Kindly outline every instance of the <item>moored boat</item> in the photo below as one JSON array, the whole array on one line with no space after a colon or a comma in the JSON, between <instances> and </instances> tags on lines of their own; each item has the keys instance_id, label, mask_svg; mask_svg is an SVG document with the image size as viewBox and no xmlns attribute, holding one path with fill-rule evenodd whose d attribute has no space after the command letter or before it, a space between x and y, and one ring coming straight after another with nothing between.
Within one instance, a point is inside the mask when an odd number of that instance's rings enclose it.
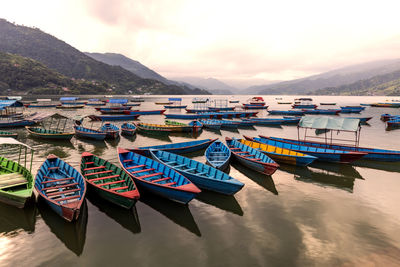
<instances>
[{"instance_id":1,"label":"moored boat","mask_svg":"<svg viewBox=\"0 0 400 267\"><path fill-rule=\"evenodd\" d=\"M56 108L59 109L79 109L84 108L85 105L81 104L64 104L60 105L57 105Z\"/></svg>"},{"instance_id":2,"label":"moored boat","mask_svg":"<svg viewBox=\"0 0 400 267\"><path fill-rule=\"evenodd\" d=\"M140 147L133 150L147 150L152 149L165 151L170 152L177 154L188 153L197 151L206 148L217 139L205 139L203 140L189 141L185 142L175 143L160 145L152 146Z\"/></svg>"},{"instance_id":3,"label":"moored boat","mask_svg":"<svg viewBox=\"0 0 400 267\"><path fill-rule=\"evenodd\" d=\"M118 148L119 161L122 167L135 181L138 186L147 189L147 190L171 200L181 203L186 204L192 200L201 190L196 187L191 181L171 168L165 165L138 154L124 149Z\"/></svg>"},{"instance_id":4,"label":"moored boat","mask_svg":"<svg viewBox=\"0 0 400 267\"><path fill-rule=\"evenodd\" d=\"M161 163L162 163L180 173L192 181L197 186L204 189L228 195L232 195L239 191L244 185L244 184L228 175L227 174L212 167L202 163L176 154L158 150L150 150L150 153L153 159Z\"/></svg>"},{"instance_id":5,"label":"moored boat","mask_svg":"<svg viewBox=\"0 0 400 267\"><path fill-rule=\"evenodd\" d=\"M0 137L8 137L17 138L18 136L18 134L13 132L4 131L0 131Z\"/></svg>"},{"instance_id":6,"label":"moored boat","mask_svg":"<svg viewBox=\"0 0 400 267\"><path fill-rule=\"evenodd\" d=\"M78 137L96 140L104 140L106 137L106 133L102 131L92 129L77 125L74 126L75 134Z\"/></svg>"},{"instance_id":7,"label":"moored boat","mask_svg":"<svg viewBox=\"0 0 400 267\"><path fill-rule=\"evenodd\" d=\"M135 203L140 196L139 192L132 178L124 171L119 167L110 162L88 152L83 152L81 159L81 172L85 178L87 183L95 193L104 199L121 207L128 209L132 208Z\"/></svg>"},{"instance_id":8,"label":"moored boat","mask_svg":"<svg viewBox=\"0 0 400 267\"><path fill-rule=\"evenodd\" d=\"M88 116L91 120L96 121L125 121L136 120L140 115L137 114L133 115L118 114L114 115L90 115Z\"/></svg>"},{"instance_id":9,"label":"moored boat","mask_svg":"<svg viewBox=\"0 0 400 267\"><path fill-rule=\"evenodd\" d=\"M234 156L239 162L248 167L264 174L268 175L272 175L276 171L279 166L276 162L266 155L257 150L243 144L234 139L226 137L226 142L229 148Z\"/></svg>"},{"instance_id":10,"label":"moored boat","mask_svg":"<svg viewBox=\"0 0 400 267\"><path fill-rule=\"evenodd\" d=\"M241 108L246 109L268 109L268 106L264 105L256 104L247 104L243 103L243 107Z\"/></svg>"},{"instance_id":11,"label":"moored boat","mask_svg":"<svg viewBox=\"0 0 400 267\"><path fill-rule=\"evenodd\" d=\"M321 102L320 105L336 105L336 103L334 102Z\"/></svg>"},{"instance_id":12,"label":"moored boat","mask_svg":"<svg viewBox=\"0 0 400 267\"><path fill-rule=\"evenodd\" d=\"M85 197L86 191L86 184L84 179L80 173L74 168L56 156L54 155L49 155L39 169L35 181L35 189L51 208L54 211L63 218L68 221L72 221L78 219L81 207Z\"/></svg>"},{"instance_id":13,"label":"moored boat","mask_svg":"<svg viewBox=\"0 0 400 267\"><path fill-rule=\"evenodd\" d=\"M327 115L337 115L343 110L339 109L304 109L304 114L310 114Z\"/></svg>"},{"instance_id":14,"label":"moored boat","mask_svg":"<svg viewBox=\"0 0 400 267\"><path fill-rule=\"evenodd\" d=\"M400 118L393 118L395 119L388 120L386 123L388 128L399 128L400 126Z\"/></svg>"},{"instance_id":15,"label":"moored boat","mask_svg":"<svg viewBox=\"0 0 400 267\"><path fill-rule=\"evenodd\" d=\"M75 133L73 132L66 132L59 130L46 129L41 127L25 126L27 127L25 127L29 134L35 137L43 139L65 140L69 140L73 137Z\"/></svg>"},{"instance_id":16,"label":"moored boat","mask_svg":"<svg viewBox=\"0 0 400 267\"><path fill-rule=\"evenodd\" d=\"M129 115L147 115L162 114L167 110L163 109L161 110L141 110L143 111L135 110L124 110L123 113Z\"/></svg>"},{"instance_id":17,"label":"moored boat","mask_svg":"<svg viewBox=\"0 0 400 267\"><path fill-rule=\"evenodd\" d=\"M230 158L231 156L231 152L227 146L222 142L218 140L217 140L211 144L206 150L204 154L207 162L209 164L213 167L217 169L224 170L228 167Z\"/></svg>"},{"instance_id":18,"label":"moored boat","mask_svg":"<svg viewBox=\"0 0 400 267\"><path fill-rule=\"evenodd\" d=\"M300 116L304 115L304 111L300 110L268 110L267 112L271 115L285 115Z\"/></svg>"},{"instance_id":19,"label":"moored boat","mask_svg":"<svg viewBox=\"0 0 400 267\"><path fill-rule=\"evenodd\" d=\"M136 133L136 126L132 124L128 123L123 123L121 126L121 134L125 135L132 136Z\"/></svg>"},{"instance_id":20,"label":"moored boat","mask_svg":"<svg viewBox=\"0 0 400 267\"><path fill-rule=\"evenodd\" d=\"M115 139L119 137L119 128L115 125L110 123L106 123L100 127L100 131L102 131L106 133L106 138Z\"/></svg>"},{"instance_id":21,"label":"moored boat","mask_svg":"<svg viewBox=\"0 0 400 267\"><path fill-rule=\"evenodd\" d=\"M193 126L189 125L188 126L176 125L156 124L140 122L134 122L135 126L137 127L139 131L146 131L150 133L155 133L158 131L167 132L171 133L172 132L189 132L193 131Z\"/></svg>"}]
</instances>

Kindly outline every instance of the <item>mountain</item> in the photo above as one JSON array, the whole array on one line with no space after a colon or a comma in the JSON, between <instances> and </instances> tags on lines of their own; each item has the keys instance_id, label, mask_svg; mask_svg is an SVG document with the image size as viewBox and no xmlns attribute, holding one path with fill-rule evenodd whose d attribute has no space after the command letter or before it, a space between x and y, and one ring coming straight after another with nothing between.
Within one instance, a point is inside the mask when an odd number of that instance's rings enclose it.
<instances>
[{"instance_id":1,"label":"mountain","mask_svg":"<svg viewBox=\"0 0 400 267\"><path fill-rule=\"evenodd\" d=\"M329 87L322 89L317 90L311 93L317 95L377 95L400 96L400 70L386 74L380 75L375 76L371 78L358 81L347 85L343 85L338 87Z\"/></svg>"},{"instance_id":2,"label":"mountain","mask_svg":"<svg viewBox=\"0 0 400 267\"><path fill-rule=\"evenodd\" d=\"M8 91L21 93L40 94L91 94L106 93L108 88L107 84L102 83L102 84L80 80L74 80L59 73L32 59L8 53L0 53L0 88L2 92Z\"/></svg>"},{"instance_id":3,"label":"mountain","mask_svg":"<svg viewBox=\"0 0 400 267\"><path fill-rule=\"evenodd\" d=\"M109 93L126 93L130 91L139 94L147 93L160 94L206 94L209 92L198 90L193 90L175 85L167 85L161 82L151 79L144 79L119 66L112 66L96 60L88 56L66 43L38 29L12 24L3 19L0 19L0 52L6 52L31 58L40 62L52 69L66 76L78 79L93 80L100 82L105 82L112 85L112 91Z\"/></svg>"},{"instance_id":4,"label":"mountain","mask_svg":"<svg viewBox=\"0 0 400 267\"><path fill-rule=\"evenodd\" d=\"M234 93L232 92L238 91L238 89L227 84L217 79L213 78L209 78L189 77L180 77L178 78L172 78L173 80L177 80L177 81L190 84L203 89L207 89L208 90L214 94L223 94L230 95Z\"/></svg>"},{"instance_id":5,"label":"mountain","mask_svg":"<svg viewBox=\"0 0 400 267\"><path fill-rule=\"evenodd\" d=\"M381 75L393 72L400 69L400 59L394 59L392 60L384 60L365 63L350 66L308 77L294 80L281 82L269 85L253 86L247 89L248 92L263 94L305 94L328 87L337 87L373 77L377 75Z\"/></svg>"}]
</instances>

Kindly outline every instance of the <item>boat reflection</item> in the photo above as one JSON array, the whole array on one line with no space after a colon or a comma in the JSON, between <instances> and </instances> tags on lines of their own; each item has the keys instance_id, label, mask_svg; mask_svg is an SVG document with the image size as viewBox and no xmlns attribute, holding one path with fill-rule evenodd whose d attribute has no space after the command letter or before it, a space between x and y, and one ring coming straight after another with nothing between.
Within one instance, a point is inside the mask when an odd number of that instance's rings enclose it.
<instances>
[{"instance_id":1,"label":"boat reflection","mask_svg":"<svg viewBox=\"0 0 400 267\"><path fill-rule=\"evenodd\" d=\"M122 137L118 136L117 138L113 139L108 139L106 140L107 144L109 144L111 147L116 148L118 145L120 141L120 138Z\"/></svg>"},{"instance_id":2,"label":"boat reflection","mask_svg":"<svg viewBox=\"0 0 400 267\"><path fill-rule=\"evenodd\" d=\"M141 194L140 201L157 211L172 221L176 224L181 226L196 235L200 237L201 235L200 229L198 227L188 206L189 205L184 205L172 201L168 201L165 199L158 196L154 195L142 189Z\"/></svg>"},{"instance_id":3,"label":"boat reflection","mask_svg":"<svg viewBox=\"0 0 400 267\"><path fill-rule=\"evenodd\" d=\"M357 160L359 161L355 161L353 164L357 166L362 167L380 170L391 172L400 172L400 166L399 162L383 162L379 161L363 160Z\"/></svg>"},{"instance_id":4,"label":"boat reflection","mask_svg":"<svg viewBox=\"0 0 400 267\"><path fill-rule=\"evenodd\" d=\"M103 141L88 140L84 139L79 139L79 141L77 141L77 151L78 149L79 153L82 153L86 151L92 151L90 152L96 155L102 155L107 148L108 148L105 142ZM91 149L88 145L91 145L92 147Z\"/></svg>"},{"instance_id":5,"label":"boat reflection","mask_svg":"<svg viewBox=\"0 0 400 267\"><path fill-rule=\"evenodd\" d=\"M94 193L89 189L86 196L90 203L98 208L98 210L104 213L124 228L128 230L134 234L141 232L141 227L136 208L136 206L129 210L122 208L107 201L103 199Z\"/></svg>"},{"instance_id":6,"label":"boat reflection","mask_svg":"<svg viewBox=\"0 0 400 267\"><path fill-rule=\"evenodd\" d=\"M138 134L145 137L159 140L169 142L171 142L171 140L169 136L167 135L157 135L141 131L142 132L137 132L137 134Z\"/></svg>"},{"instance_id":7,"label":"boat reflection","mask_svg":"<svg viewBox=\"0 0 400 267\"><path fill-rule=\"evenodd\" d=\"M311 168L319 169L321 170L334 173L339 175L341 176L350 177L358 179L363 179L363 178L359 172L357 171L355 167L349 164L335 164L327 162L315 161L313 163L308 166Z\"/></svg>"},{"instance_id":8,"label":"boat reflection","mask_svg":"<svg viewBox=\"0 0 400 267\"><path fill-rule=\"evenodd\" d=\"M35 229L36 218L38 213L36 206L34 203L33 199L26 204L25 208L21 209L11 206L6 204L0 203L0 235L11 235L13 236L18 235L19 230L23 230L29 233L34 233Z\"/></svg>"},{"instance_id":9,"label":"boat reflection","mask_svg":"<svg viewBox=\"0 0 400 267\"><path fill-rule=\"evenodd\" d=\"M265 175L248 168L239 163L235 160L231 160L231 166L232 166L241 173L248 178L259 185L272 193L278 196L278 192L275 186L275 184L272 178L272 176Z\"/></svg>"},{"instance_id":10,"label":"boat reflection","mask_svg":"<svg viewBox=\"0 0 400 267\"><path fill-rule=\"evenodd\" d=\"M209 205L211 205L220 209L226 211L233 213L242 217L244 213L240 205L234 196L231 196L219 194L205 190L202 190L202 192L196 196L196 199L200 201Z\"/></svg>"},{"instance_id":11,"label":"boat reflection","mask_svg":"<svg viewBox=\"0 0 400 267\"><path fill-rule=\"evenodd\" d=\"M66 247L78 256L82 254L86 238L86 232L88 217L88 212L86 200L85 200L81 209L81 213L77 221L69 222L63 219L54 212L45 202L42 198L38 198L38 202L37 205L41 216L43 220L50 229L52 233L54 233L58 239L64 243Z\"/></svg>"}]
</instances>

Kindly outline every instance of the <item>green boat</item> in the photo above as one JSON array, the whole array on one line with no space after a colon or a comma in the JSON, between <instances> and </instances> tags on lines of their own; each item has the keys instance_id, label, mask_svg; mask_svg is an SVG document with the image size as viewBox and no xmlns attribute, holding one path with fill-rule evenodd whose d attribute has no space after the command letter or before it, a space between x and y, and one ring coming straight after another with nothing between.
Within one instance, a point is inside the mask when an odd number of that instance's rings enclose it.
<instances>
[{"instance_id":1,"label":"green boat","mask_svg":"<svg viewBox=\"0 0 400 267\"><path fill-rule=\"evenodd\" d=\"M8 137L17 138L18 134L16 133L5 131L0 131L0 137Z\"/></svg>"},{"instance_id":2,"label":"green boat","mask_svg":"<svg viewBox=\"0 0 400 267\"><path fill-rule=\"evenodd\" d=\"M175 121L169 120L165 120L165 124L168 125L183 126L189 126L188 124Z\"/></svg>"},{"instance_id":3,"label":"green boat","mask_svg":"<svg viewBox=\"0 0 400 267\"><path fill-rule=\"evenodd\" d=\"M7 151L9 146L19 146L19 152L18 161L14 161L1 156L0 157L0 201L18 208L23 208L28 200L32 197L34 179L31 172L33 156L33 150L30 147L12 138L5 137L0 139L0 144L2 147L2 151ZM27 148L31 149L30 164L29 171L26 167L27 159ZM25 147L24 166L20 164L22 157L22 147Z\"/></svg>"},{"instance_id":4,"label":"green boat","mask_svg":"<svg viewBox=\"0 0 400 267\"><path fill-rule=\"evenodd\" d=\"M25 126L27 127L25 127L29 134L36 137L46 139L69 140L73 137L75 133L73 132L66 132L55 130L47 129L39 127Z\"/></svg>"}]
</instances>

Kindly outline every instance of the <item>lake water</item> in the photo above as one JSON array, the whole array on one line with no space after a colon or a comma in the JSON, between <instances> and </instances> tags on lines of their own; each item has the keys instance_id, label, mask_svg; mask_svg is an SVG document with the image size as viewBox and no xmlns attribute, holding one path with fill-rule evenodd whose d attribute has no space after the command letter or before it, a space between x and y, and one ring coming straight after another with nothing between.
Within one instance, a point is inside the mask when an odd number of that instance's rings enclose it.
<instances>
[{"instance_id":1,"label":"lake water","mask_svg":"<svg viewBox=\"0 0 400 267\"><path fill-rule=\"evenodd\" d=\"M360 161L352 165L322 163L316 162L307 168L282 165L272 176L261 175L233 161L228 174L246 184L235 196L225 196L209 192L203 192L186 206L148 194L142 194L133 211L123 210L96 197L89 192L83 214L78 221L69 224L60 218L41 201L22 210L0 204L0 266L9 266L165 266L395 266L400 264L400 163L388 163ZM296 138L298 129L294 126L285 126L278 128L257 126L252 129L215 132L203 130L199 136L173 135L166 139L140 135L130 138L122 137L117 141L95 142L73 138L70 142L51 142L34 139L26 135L25 129L18 129L19 140L35 148L33 175L49 153L56 154L79 170L80 154L86 150L113 162L117 162L116 148L163 144L197 139L234 137L263 135ZM361 145L400 150L400 130L385 131L385 125L378 116L383 113L400 114L400 109L367 107L360 115L351 114L347 116L374 116L368 125L361 127ZM346 105L384 101L390 97L321 97L313 97L315 103L330 102ZM165 101L167 97L148 96L139 109L161 109L153 101ZM291 105L277 105L276 96L266 96L265 100L271 109L289 109ZM96 114L94 108L86 107L81 110L60 112L69 116L80 114ZM140 116L141 121L163 123L164 116ZM196 160L205 162L203 151L187 155ZM236 96L231 97L245 102L250 96ZM191 96L185 96L183 103L191 105ZM293 101L294 96L280 96L285 101ZM259 117L267 116L267 111L260 111Z\"/></svg>"}]
</instances>

